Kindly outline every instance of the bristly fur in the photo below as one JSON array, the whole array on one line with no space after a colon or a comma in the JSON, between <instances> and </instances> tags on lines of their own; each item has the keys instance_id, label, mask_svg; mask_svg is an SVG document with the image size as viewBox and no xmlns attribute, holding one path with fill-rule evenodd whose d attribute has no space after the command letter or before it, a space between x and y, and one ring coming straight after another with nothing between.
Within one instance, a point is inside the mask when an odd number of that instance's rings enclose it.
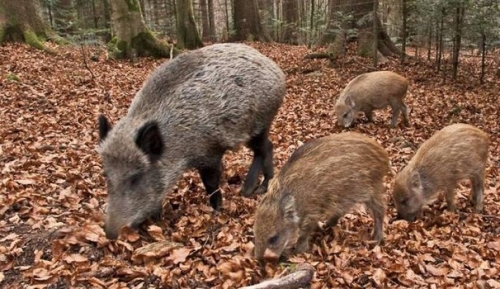
<instances>
[{"instance_id":1,"label":"bristly fur","mask_svg":"<svg viewBox=\"0 0 500 289\"><path fill-rule=\"evenodd\" d=\"M407 108L404 101L408 88L409 83L407 79L397 73L389 71L376 71L359 75L350 81L341 93L336 102L335 109L338 125L348 127L353 125L358 112L364 112L369 121L372 121L372 111L385 108L389 105L392 109L392 114L391 126L395 127L400 111L403 115L404 124L408 127L409 123L407 113Z\"/></svg>"},{"instance_id":2,"label":"bristly fur","mask_svg":"<svg viewBox=\"0 0 500 289\"><path fill-rule=\"evenodd\" d=\"M453 124L442 129L422 144L406 167L396 175L393 190L393 197L399 217L411 221L415 219L422 206L434 200L439 191L444 191L449 211L455 211L454 191L459 181L465 179L470 179L472 183L472 201L477 211L481 211L483 207L484 178L488 155L489 138L487 134L479 129L467 124Z\"/></svg>"},{"instance_id":3,"label":"bristly fur","mask_svg":"<svg viewBox=\"0 0 500 289\"><path fill-rule=\"evenodd\" d=\"M374 239L379 243L383 237L382 225L385 212L384 187L383 181L390 169L388 155L381 145L375 141L361 134L349 132L329 136L314 140L303 145L297 149L283 166L280 172L270 183L268 193L261 201L256 211L254 229L256 258L262 260L266 249L271 250L276 255L280 255L292 245L296 252L307 250L309 237L320 221L332 226L356 204L365 204L374 214L375 222ZM293 202L297 221L285 218L283 199L288 196L293 196ZM278 234L277 241L270 244L269 240Z\"/></svg>"},{"instance_id":4,"label":"bristly fur","mask_svg":"<svg viewBox=\"0 0 500 289\"><path fill-rule=\"evenodd\" d=\"M234 149L254 141L254 147L266 146L267 162L272 164L272 147L267 138L268 131L285 95L285 75L274 62L251 47L241 44L216 44L182 54L158 67L149 77L135 96L127 113L110 131L105 130L106 122L100 118L100 135L104 136L100 143L100 152L108 179L109 202L107 210L106 231L111 238L115 237L121 226L139 223L160 209L164 194L187 168L199 168L204 185L213 192L218 185L222 165L221 160L225 150ZM153 147L162 154L155 160L137 145L143 142L140 130L152 123L156 124L160 135L145 135L154 140L163 142ZM211 194L211 203L214 208L220 207L222 198L219 193ZM267 176L272 175L272 167L263 169Z\"/></svg>"}]
</instances>

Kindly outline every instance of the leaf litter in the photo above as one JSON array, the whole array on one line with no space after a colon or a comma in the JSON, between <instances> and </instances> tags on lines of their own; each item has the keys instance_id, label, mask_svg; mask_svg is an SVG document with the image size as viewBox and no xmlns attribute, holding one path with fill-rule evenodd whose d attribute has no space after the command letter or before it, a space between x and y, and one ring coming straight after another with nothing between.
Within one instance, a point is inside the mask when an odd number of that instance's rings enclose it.
<instances>
[{"instance_id":1,"label":"leaf litter","mask_svg":"<svg viewBox=\"0 0 500 289\"><path fill-rule=\"evenodd\" d=\"M79 49L58 47L59 55L51 56L17 43L0 47L0 163L0 286L11 288L57 288L78 287L107 288L231 288L257 283L269 278L282 276L299 263L311 263L317 269L311 288L352 287L429 287L459 286L466 288L499 288L500 262L500 200L499 97L497 90L500 80L490 77L485 85L479 85L477 79L478 60L463 56L458 82L442 81L442 73L435 72L425 61L417 62L411 60L403 67L394 59L379 68L396 71L410 79L411 85L407 96L411 127L388 128L389 110L375 112L375 125L360 117L355 128L347 129L337 127L334 109L335 98L349 80L359 74L370 70L369 60L353 56L340 60L336 68L330 68L325 61L302 59L311 51L303 46L250 43L278 63L287 75L287 96L272 127L271 138L275 146L275 171L279 169L295 149L307 141L330 134L350 130L364 133L378 140L390 154L393 174L398 172L410 159L418 147L436 131L451 123L462 122L473 124L490 134L491 141L485 188L485 210L483 214L474 214L468 202L470 186L465 181L457 190L458 213L448 213L442 200L428 207L420 220L413 223L390 221L396 213L390 197L391 177L387 179L388 208L385 223L385 243L372 249L368 243L372 219L362 208L345 216L335 228L314 234L312 251L289 258L288 263L268 264L262 269L253 258L253 213L260 197L244 198L239 195L239 189L252 157L248 149L227 153L224 158L225 169L221 188L225 201L221 212L214 213L210 207L199 177L194 171L187 171L165 198L162 222L144 224L141 232L123 231L118 241L107 241L102 228L106 203L106 189L100 161L96 151L98 141L96 120L99 113L106 113L114 123L124 115L135 93L152 70L164 61L145 58L134 62L108 60L101 56L98 62L88 62L96 79L84 67ZM20 81L10 80L9 75L16 75ZM491 75L497 64L488 66Z\"/></svg>"}]
</instances>

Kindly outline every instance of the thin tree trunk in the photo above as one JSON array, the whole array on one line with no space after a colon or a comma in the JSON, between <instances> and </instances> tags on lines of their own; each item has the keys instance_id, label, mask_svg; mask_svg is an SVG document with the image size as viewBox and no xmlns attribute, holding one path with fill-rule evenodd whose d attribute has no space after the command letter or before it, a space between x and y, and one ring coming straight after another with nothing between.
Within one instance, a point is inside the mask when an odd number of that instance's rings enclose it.
<instances>
[{"instance_id":1,"label":"thin tree trunk","mask_svg":"<svg viewBox=\"0 0 500 289\"><path fill-rule=\"evenodd\" d=\"M200 6L201 13L202 27L202 37L203 41L205 41L209 40L211 36L210 33L210 25L208 11L207 0L200 0L199 4Z\"/></svg>"},{"instance_id":2,"label":"thin tree trunk","mask_svg":"<svg viewBox=\"0 0 500 289\"><path fill-rule=\"evenodd\" d=\"M379 33L378 28L378 23L377 19L378 19L377 13L378 9L378 0L374 0L376 1L373 1L373 48L372 54L373 52L372 58L373 56L373 65L376 69L378 66L378 39L379 39L378 35Z\"/></svg>"},{"instance_id":3,"label":"thin tree trunk","mask_svg":"<svg viewBox=\"0 0 500 289\"><path fill-rule=\"evenodd\" d=\"M461 42L462 25L464 14L464 5L462 1L458 2L460 3L457 3L455 19L455 30L454 41L453 58L452 79L455 81L458 73L459 59L461 44Z\"/></svg>"},{"instance_id":4,"label":"thin tree trunk","mask_svg":"<svg viewBox=\"0 0 500 289\"><path fill-rule=\"evenodd\" d=\"M215 18L214 13L214 5L213 0L208 0L208 6L209 26L209 40L213 42L214 42L217 40L216 33Z\"/></svg>"},{"instance_id":5,"label":"thin tree trunk","mask_svg":"<svg viewBox=\"0 0 500 289\"><path fill-rule=\"evenodd\" d=\"M315 34L314 16L316 12L315 9L315 0L311 0L311 4L310 19L310 27L311 39L313 39ZM311 43L312 45L312 40Z\"/></svg>"},{"instance_id":6,"label":"thin tree trunk","mask_svg":"<svg viewBox=\"0 0 500 289\"><path fill-rule=\"evenodd\" d=\"M483 84L484 84L485 67L486 49L486 37L485 33L481 33L482 45L481 64L481 68L480 83Z\"/></svg>"},{"instance_id":7,"label":"thin tree trunk","mask_svg":"<svg viewBox=\"0 0 500 289\"><path fill-rule=\"evenodd\" d=\"M402 0L402 34L403 32L402 41L402 51L403 53L401 55L401 63L404 63L406 55L406 51L407 33L407 2L406 0Z\"/></svg>"},{"instance_id":8,"label":"thin tree trunk","mask_svg":"<svg viewBox=\"0 0 500 289\"><path fill-rule=\"evenodd\" d=\"M285 20L285 30L283 40L287 43L294 44L294 45L298 44L297 34L298 34L297 30L298 22L298 2L295 0L285 0L283 8L284 12Z\"/></svg>"},{"instance_id":9,"label":"thin tree trunk","mask_svg":"<svg viewBox=\"0 0 500 289\"><path fill-rule=\"evenodd\" d=\"M432 25L429 25L429 30L427 46L428 47L427 56L427 60L430 61L431 57L432 41Z\"/></svg>"}]
</instances>

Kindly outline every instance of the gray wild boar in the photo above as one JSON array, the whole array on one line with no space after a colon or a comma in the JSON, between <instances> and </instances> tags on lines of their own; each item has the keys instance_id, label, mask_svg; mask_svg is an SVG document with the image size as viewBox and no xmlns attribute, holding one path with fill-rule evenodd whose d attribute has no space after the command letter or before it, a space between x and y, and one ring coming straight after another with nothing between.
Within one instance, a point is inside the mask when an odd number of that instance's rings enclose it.
<instances>
[{"instance_id":1,"label":"gray wild boar","mask_svg":"<svg viewBox=\"0 0 500 289\"><path fill-rule=\"evenodd\" d=\"M409 83L406 78L396 73L389 71L377 71L362 74L351 80L341 93L335 105L335 110L339 126L350 127L353 123L358 112L363 112L369 121L373 122L373 110L383 109L389 105L392 109L392 115L391 126L395 128L400 112L402 112L405 126L409 126L409 122L407 112L407 108L404 102Z\"/></svg>"},{"instance_id":2,"label":"gray wild boar","mask_svg":"<svg viewBox=\"0 0 500 289\"><path fill-rule=\"evenodd\" d=\"M384 177L389 171L389 160L388 155L384 148L375 141L359 133L349 132L333 135L314 140L303 145L296 150L284 165L277 176L271 180L268 192L261 201L256 211L254 227L255 245L255 258L261 262L271 258L277 258L283 254L303 252L309 250L309 238L311 234L318 226L319 222L325 222L325 227L335 226L340 218L350 211L356 203L364 204L371 212L374 218L374 223L373 239L379 244L383 238L383 221L385 213L384 184Z\"/></svg>"},{"instance_id":3,"label":"gray wild boar","mask_svg":"<svg viewBox=\"0 0 500 289\"><path fill-rule=\"evenodd\" d=\"M393 189L393 200L397 209L398 219L405 219L413 222L423 206L432 201L440 191L444 191L448 210L455 211L454 190L460 180L470 179L472 186L472 202L478 212L482 211L483 205L484 177L488 154L489 139L487 134L479 129L467 124L453 124L442 129L422 144L406 167L399 172L395 178Z\"/></svg>"},{"instance_id":4,"label":"gray wild boar","mask_svg":"<svg viewBox=\"0 0 500 289\"><path fill-rule=\"evenodd\" d=\"M135 96L125 116L113 128L104 115L99 116L99 151L107 177L108 201L105 223L106 236L111 239L116 238L122 225L135 228L150 217L158 217L161 213L164 193L173 186L182 173L189 168L197 169L210 199L211 206L216 210L221 209L222 197L219 187L222 170L222 156L228 150L235 150L245 144L253 151L254 156L241 193L246 196L257 192L262 193L267 190L268 181L273 177L273 146L268 137L271 124L283 100L285 93L285 76L277 64L251 47L241 44L216 44L184 53L158 67L149 77ZM261 171L265 178L258 186L258 178Z\"/></svg>"}]
</instances>

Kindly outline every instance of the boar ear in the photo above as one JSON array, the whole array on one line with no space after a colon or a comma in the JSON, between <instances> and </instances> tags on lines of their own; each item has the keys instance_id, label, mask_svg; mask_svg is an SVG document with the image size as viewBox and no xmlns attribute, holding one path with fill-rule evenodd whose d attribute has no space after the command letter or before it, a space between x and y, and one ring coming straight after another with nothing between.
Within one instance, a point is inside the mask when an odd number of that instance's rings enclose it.
<instances>
[{"instance_id":1,"label":"boar ear","mask_svg":"<svg viewBox=\"0 0 500 289\"><path fill-rule=\"evenodd\" d=\"M348 95L345 100L346 105L352 108L355 107L355 104L353 100L351 95Z\"/></svg>"},{"instance_id":2,"label":"boar ear","mask_svg":"<svg viewBox=\"0 0 500 289\"><path fill-rule=\"evenodd\" d=\"M420 174L418 171L414 171L411 175L411 186L412 190L418 192L422 192L422 182Z\"/></svg>"},{"instance_id":3,"label":"boar ear","mask_svg":"<svg viewBox=\"0 0 500 289\"><path fill-rule=\"evenodd\" d=\"M295 207L295 197L289 194L285 194L285 196L281 199L280 204L281 209L284 215L284 217L287 222L294 223L298 223L299 221Z\"/></svg>"},{"instance_id":4,"label":"boar ear","mask_svg":"<svg viewBox=\"0 0 500 289\"><path fill-rule=\"evenodd\" d=\"M151 162L155 162L160 158L164 148L164 143L157 123L153 121L149 121L144 124L138 131L135 140L136 145L147 155Z\"/></svg>"},{"instance_id":5,"label":"boar ear","mask_svg":"<svg viewBox=\"0 0 500 289\"><path fill-rule=\"evenodd\" d=\"M100 114L98 118L99 137L99 142L102 142L106 137L108 133L111 129L111 125L106 117L102 114Z\"/></svg>"}]
</instances>

